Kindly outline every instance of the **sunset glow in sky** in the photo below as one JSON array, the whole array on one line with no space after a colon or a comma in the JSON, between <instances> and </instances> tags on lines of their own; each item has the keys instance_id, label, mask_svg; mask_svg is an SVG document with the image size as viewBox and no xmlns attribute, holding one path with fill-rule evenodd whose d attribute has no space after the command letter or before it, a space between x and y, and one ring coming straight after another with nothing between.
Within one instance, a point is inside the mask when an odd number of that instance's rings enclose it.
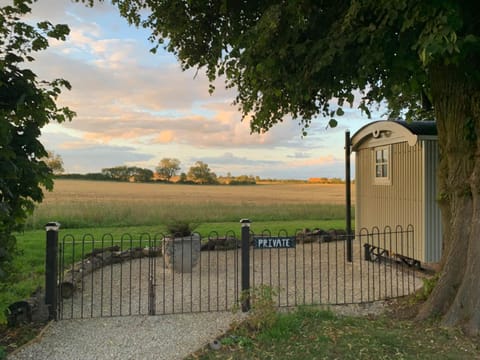
<instances>
[{"instance_id":1,"label":"sunset glow in sky","mask_svg":"<svg viewBox=\"0 0 480 360\"><path fill-rule=\"evenodd\" d=\"M36 61L30 65L41 79L63 78L69 80L73 88L62 95L60 105L67 105L78 114L70 124L51 124L44 128L41 139L46 148L62 156L67 173L100 172L102 168L123 165L140 166L153 170L163 157L174 157L181 161L182 171L186 171L196 161L205 161L217 175L252 175L268 178L306 179L310 177L344 177L344 134L347 127L353 133L365 124L378 118L368 119L356 109L347 109L335 129L325 129L328 119L320 118L313 121L308 136L302 138L299 123L288 118L264 135L250 134L249 122L240 122L241 114L232 103L235 93L224 89L223 84L218 83L216 91L211 97L208 92L208 82L201 72L195 77L195 71L182 72L176 59L171 54L161 51L151 55L147 31L130 27L111 5L103 3L91 8L65 0L40 0L34 7L29 21L49 20L53 23L65 23L70 26L71 34L66 42L51 41L51 47L46 51L35 55ZM11 1L0 0L2 6Z\"/></svg>"}]
</instances>

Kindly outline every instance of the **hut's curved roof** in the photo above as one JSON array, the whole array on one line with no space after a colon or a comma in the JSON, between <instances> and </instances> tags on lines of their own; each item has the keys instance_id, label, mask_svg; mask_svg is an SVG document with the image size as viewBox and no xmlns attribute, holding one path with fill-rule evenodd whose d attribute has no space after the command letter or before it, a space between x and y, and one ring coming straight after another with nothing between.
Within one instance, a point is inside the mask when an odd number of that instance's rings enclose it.
<instances>
[{"instance_id":1,"label":"hut's curved roof","mask_svg":"<svg viewBox=\"0 0 480 360\"><path fill-rule=\"evenodd\" d=\"M437 130L435 121L423 121L413 122L397 121L384 120L372 122L366 125L357 131L351 138L351 145L352 151L357 151L362 144L371 139L384 139L384 141L389 143L408 142L410 146L414 146L420 138L427 138L436 139L437 135Z\"/></svg>"}]
</instances>

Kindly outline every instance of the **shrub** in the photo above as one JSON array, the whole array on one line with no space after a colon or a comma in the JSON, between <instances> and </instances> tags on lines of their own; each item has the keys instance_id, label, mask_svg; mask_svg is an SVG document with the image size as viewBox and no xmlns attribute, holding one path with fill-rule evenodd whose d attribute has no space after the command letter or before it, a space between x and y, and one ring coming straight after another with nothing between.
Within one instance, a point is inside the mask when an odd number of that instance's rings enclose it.
<instances>
[{"instance_id":1,"label":"shrub","mask_svg":"<svg viewBox=\"0 0 480 360\"><path fill-rule=\"evenodd\" d=\"M276 323L277 317L277 310L273 298L277 293L271 286L261 285L260 286L253 288L242 294L242 303L248 295L250 297L251 307L250 313L244 324L250 331L259 332L259 331L271 328Z\"/></svg>"},{"instance_id":2,"label":"shrub","mask_svg":"<svg viewBox=\"0 0 480 360\"><path fill-rule=\"evenodd\" d=\"M168 234L175 237L181 237L190 236L193 232L199 225L199 224L194 223L196 224L189 222L191 221L175 219L171 219L166 225L167 231Z\"/></svg>"}]
</instances>

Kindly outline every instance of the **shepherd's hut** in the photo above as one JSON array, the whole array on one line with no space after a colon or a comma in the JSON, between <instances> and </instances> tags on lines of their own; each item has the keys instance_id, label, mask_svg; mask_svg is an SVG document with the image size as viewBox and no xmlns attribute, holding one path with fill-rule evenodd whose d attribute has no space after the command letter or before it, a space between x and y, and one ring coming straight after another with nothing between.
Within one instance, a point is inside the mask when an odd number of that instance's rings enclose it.
<instances>
[{"instance_id":1,"label":"shepherd's hut","mask_svg":"<svg viewBox=\"0 0 480 360\"><path fill-rule=\"evenodd\" d=\"M409 260L414 260L415 264L439 261L441 254L441 218L437 200L436 171L439 159L436 124L432 121L418 122L386 121L377 121L364 126L351 137L351 149L355 154L355 182L356 190L355 223L356 233L363 228L370 229L375 228L382 232L385 228L392 230L392 235L382 239L384 243L374 245L384 248L386 254ZM400 242L404 240L401 230L414 229L412 247Z\"/></svg>"}]
</instances>

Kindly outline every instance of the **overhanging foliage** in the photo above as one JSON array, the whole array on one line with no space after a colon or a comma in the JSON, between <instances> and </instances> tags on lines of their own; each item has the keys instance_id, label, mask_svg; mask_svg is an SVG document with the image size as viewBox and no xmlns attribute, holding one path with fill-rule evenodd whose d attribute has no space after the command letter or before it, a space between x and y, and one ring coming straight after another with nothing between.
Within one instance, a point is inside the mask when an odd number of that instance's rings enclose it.
<instances>
[{"instance_id":1,"label":"overhanging foliage","mask_svg":"<svg viewBox=\"0 0 480 360\"><path fill-rule=\"evenodd\" d=\"M69 108L58 108L55 102L63 88L70 88L69 83L62 79L47 81L39 80L26 64L34 60L32 53L46 49L49 37L64 41L70 30L66 25L54 25L48 22L42 22L34 26L20 20L24 16L30 12L31 0L16 0L13 5L0 7L0 175L0 280L5 279L11 271L11 257L15 248L15 238L12 233L21 229L28 214L33 211L34 203L42 201L43 197L42 187L50 190L53 185L51 171L41 158L47 156L47 152L39 141L40 129L51 121L61 122L72 119L74 114Z\"/></svg>"}]
</instances>

